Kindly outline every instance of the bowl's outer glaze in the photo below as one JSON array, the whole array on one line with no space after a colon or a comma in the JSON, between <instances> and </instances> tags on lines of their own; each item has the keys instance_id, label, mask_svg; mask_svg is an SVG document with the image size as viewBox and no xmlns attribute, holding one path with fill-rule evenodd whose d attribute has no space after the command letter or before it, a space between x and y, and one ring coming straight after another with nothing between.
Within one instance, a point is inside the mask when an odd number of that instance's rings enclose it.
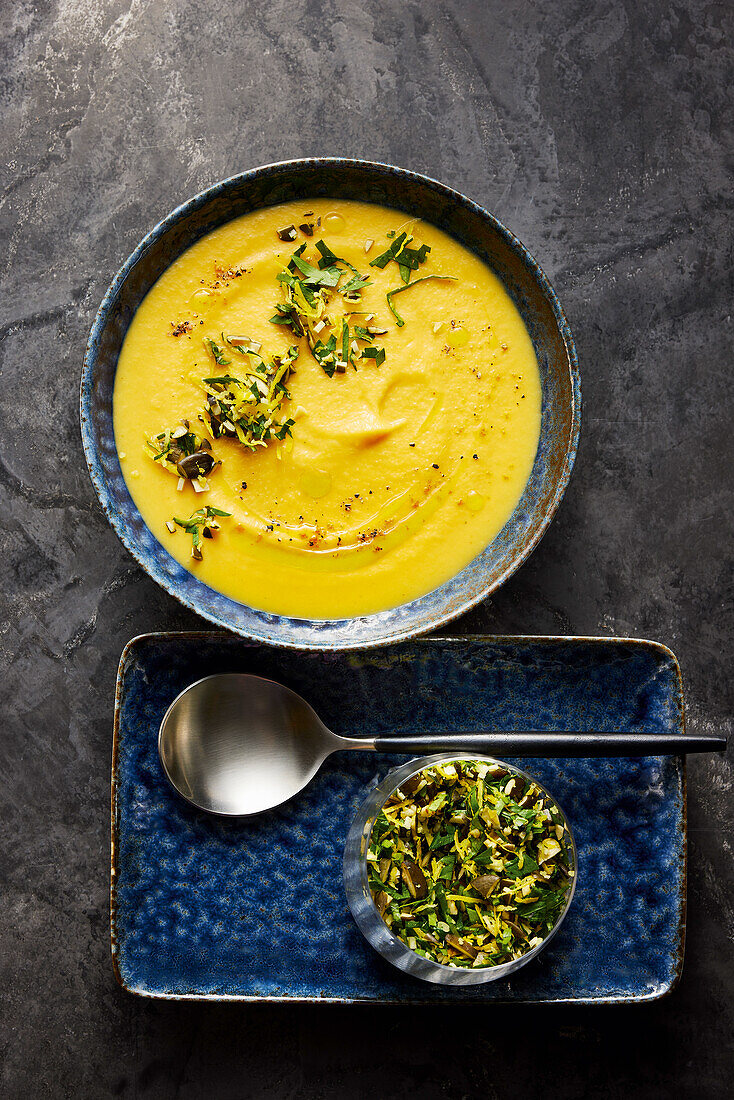
<instances>
[{"instance_id":1,"label":"bowl's outer glaze","mask_svg":"<svg viewBox=\"0 0 734 1100\"><path fill-rule=\"evenodd\" d=\"M467 728L635 730L679 734L685 732L679 663L666 647L638 640L566 638L423 638L380 649L334 653L300 652L247 642L226 633L162 634L134 638L122 656L118 681L112 773L112 947L115 970L125 989L148 996L248 1000L559 1002L637 1001L658 998L674 986L683 962L686 866L685 766L683 757L511 760L542 782L566 813L577 845L578 877L575 898L551 944L513 976L470 989L436 987L398 971L367 944L348 911L342 880L342 855L348 831L368 791L402 756L336 752L302 793L276 810L242 821L215 818L190 807L167 783L157 753L157 728L169 704L189 683L214 672L249 672L276 679L304 695L330 727L340 734L373 736Z\"/></svg>"},{"instance_id":2,"label":"bowl's outer glaze","mask_svg":"<svg viewBox=\"0 0 734 1100\"><path fill-rule=\"evenodd\" d=\"M81 423L84 448L93 484L113 529L143 568L172 595L207 619L256 640L302 648L342 648L381 644L427 631L459 615L497 588L527 557L543 535L565 491L574 462L580 427L580 387L575 346L559 301L537 263L519 241L489 213L456 191L428 178L387 165L334 158L285 162L259 168L214 185L171 213L148 234L115 277L101 305L89 337L81 384ZM196 240L224 223L257 208L317 195L370 201L412 213L437 225L479 255L501 278L514 299L534 343L542 381L543 397L540 442L531 477L513 515L491 544L455 577L421 598L391 610L359 618L336 620L304 620L269 614L243 605L203 584L168 553L145 524L126 487L115 447L112 410L113 390L118 355L136 308L165 269Z\"/></svg>"}]
</instances>

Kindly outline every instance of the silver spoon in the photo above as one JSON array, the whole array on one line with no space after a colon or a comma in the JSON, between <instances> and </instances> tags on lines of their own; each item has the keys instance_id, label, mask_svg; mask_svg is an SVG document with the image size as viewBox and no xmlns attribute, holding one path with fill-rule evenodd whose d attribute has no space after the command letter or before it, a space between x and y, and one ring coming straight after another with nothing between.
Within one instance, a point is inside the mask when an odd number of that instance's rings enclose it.
<instances>
[{"instance_id":1,"label":"silver spoon","mask_svg":"<svg viewBox=\"0 0 734 1100\"><path fill-rule=\"evenodd\" d=\"M248 816L278 806L303 789L331 753L340 749L422 754L440 751L475 752L499 756L634 756L725 749L727 738L638 733L540 732L477 732L420 734L369 738L342 737L330 731L303 697L281 684L250 674L220 674L201 679L179 694L167 711L160 726L158 748L165 774L175 789L197 808L225 816Z\"/></svg>"}]
</instances>

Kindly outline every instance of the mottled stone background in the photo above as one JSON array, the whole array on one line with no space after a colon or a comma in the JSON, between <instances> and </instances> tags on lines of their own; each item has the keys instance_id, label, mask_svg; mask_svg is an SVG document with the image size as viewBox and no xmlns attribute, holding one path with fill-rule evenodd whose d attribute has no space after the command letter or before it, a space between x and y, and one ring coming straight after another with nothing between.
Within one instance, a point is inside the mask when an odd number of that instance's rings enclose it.
<instances>
[{"instance_id":1,"label":"mottled stone background","mask_svg":"<svg viewBox=\"0 0 734 1100\"><path fill-rule=\"evenodd\" d=\"M113 982L108 945L108 785L114 679L121 646L139 631L199 625L141 573L114 537L92 493L78 438L78 380L87 331L109 279L140 237L175 204L222 177L264 162L301 155L344 154L389 161L437 176L492 209L531 248L556 286L577 337L585 401L581 449L574 477L557 519L534 557L492 600L459 623L459 630L642 635L669 643L682 661L691 728L727 731L732 710L732 240L733 8L730 2L639 0L248 0L1 0L0 492L2 724L0 728L1 835L0 1094L9 1097L303 1098L322 1097L724 1097L731 1085L733 891L731 758L691 759L689 771L690 865L688 945L683 981L671 998L640 1008L485 1010L180 1005L150 1003L125 995Z\"/></svg>"}]
</instances>

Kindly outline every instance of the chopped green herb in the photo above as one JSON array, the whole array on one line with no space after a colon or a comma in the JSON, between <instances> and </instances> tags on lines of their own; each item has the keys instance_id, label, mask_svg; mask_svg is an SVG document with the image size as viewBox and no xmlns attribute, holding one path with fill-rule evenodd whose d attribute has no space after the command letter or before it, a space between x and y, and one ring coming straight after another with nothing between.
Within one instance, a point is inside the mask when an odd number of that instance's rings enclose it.
<instances>
[{"instance_id":1,"label":"chopped green herb","mask_svg":"<svg viewBox=\"0 0 734 1100\"><path fill-rule=\"evenodd\" d=\"M357 300L361 294L361 291L371 283L369 276L357 273L342 287L341 292L344 297L349 300Z\"/></svg>"},{"instance_id":2,"label":"chopped green herb","mask_svg":"<svg viewBox=\"0 0 734 1100\"><path fill-rule=\"evenodd\" d=\"M323 240L319 240L314 244L321 256L321 260L319 262L319 267L325 267L332 266L336 263L338 258Z\"/></svg>"},{"instance_id":3,"label":"chopped green herb","mask_svg":"<svg viewBox=\"0 0 734 1100\"><path fill-rule=\"evenodd\" d=\"M363 348L362 355L365 358L370 358L374 360L376 366L380 366L385 362L386 354L384 348L378 348L374 346Z\"/></svg>"},{"instance_id":4,"label":"chopped green herb","mask_svg":"<svg viewBox=\"0 0 734 1100\"><path fill-rule=\"evenodd\" d=\"M294 302L290 301L285 303L275 303L276 314L269 319L270 323L290 327L295 336L300 337L304 335L304 329L300 319L299 314Z\"/></svg>"},{"instance_id":5,"label":"chopped green herb","mask_svg":"<svg viewBox=\"0 0 734 1100\"><path fill-rule=\"evenodd\" d=\"M298 255L294 254L292 258L292 262L305 277L302 281L311 287L336 287L342 274L336 266L321 268L317 268L305 261Z\"/></svg>"},{"instance_id":6,"label":"chopped green herb","mask_svg":"<svg viewBox=\"0 0 734 1100\"><path fill-rule=\"evenodd\" d=\"M336 369L336 336L332 333L326 342L320 340L316 342L312 349L312 353L314 357L328 376L332 377Z\"/></svg>"},{"instance_id":7,"label":"chopped green herb","mask_svg":"<svg viewBox=\"0 0 734 1100\"><path fill-rule=\"evenodd\" d=\"M205 478L220 463L213 458L210 441L191 429L188 420L183 420L177 427L159 433L154 437L146 440L146 445L152 455L152 459L169 472L181 478L192 481Z\"/></svg>"},{"instance_id":8,"label":"chopped green herb","mask_svg":"<svg viewBox=\"0 0 734 1100\"><path fill-rule=\"evenodd\" d=\"M417 270L422 263L425 262L427 255L431 250L430 246L424 244L418 249L413 249L405 246L400 254L398 260L401 276L405 284L410 283L411 272Z\"/></svg>"},{"instance_id":9,"label":"chopped green herb","mask_svg":"<svg viewBox=\"0 0 734 1100\"><path fill-rule=\"evenodd\" d=\"M192 536L192 557L199 561L203 559L202 548L202 538L212 539L215 531L221 527L216 518L228 517L232 514L211 506L206 506L197 510L187 519L182 519L178 517L173 517L173 522Z\"/></svg>"},{"instance_id":10,"label":"chopped green herb","mask_svg":"<svg viewBox=\"0 0 734 1100\"><path fill-rule=\"evenodd\" d=\"M431 250L430 246L424 244L418 249L408 247L413 239L412 235L404 232L397 236L392 234L392 242L384 252L371 261L370 265L383 269L393 260L398 264L402 280L406 284L410 283L411 272L418 270L419 266L424 263ZM387 233L389 239L391 234Z\"/></svg>"},{"instance_id":11,"label":"chopped green herb","mask_svg":"<svg viewBox=\"0 0 734 1100\"><path fill-rule=\"evenodd\" d=\"M454 967L491 966L517 959L542 942L553 929L565 906L574 876L571 844L559 809L536 784L518 780L501 766L477 760L457 760L427 767L410 778L388 798L374 823L367 853L368 878L373 899L384 921L411 949L435 961Z\"/></svg>"},{"instance_id":12,"label":"chopped green herb","mask_svg":"<svg viewBox=\"0 0 734 1100\"><path fill-rule=\"evenodd\" d=\"M202 384L207 396L207 403L202 412L202 418L213 438L226 437L236 438L246 448L253 451L258 447L265 447L272 438L280 440L291 434L292 419L279 420L278 414L284 401L290 399L287 384L292 365L299 353L298 347L293 344L285 355L273 357L269 364L259 356L243 378L231 373L202 379Z\"/></svg>"},{"instance_id":13,"label":"chopped green herb","mask_svg":"<svg viewBox=\"0 0 734 1100\"><path fill-rule=\"evenodd\" d=\"M412 238L405 231L398 236L394 236L392 242L384 252L371 261L369 266L384 269L391 261L396 259L401 250L408 240Z\"/></svg>"},{"instance_id":14,"label":"chopped green herb","mask_svg":"<svg viewBox=\"0 0 734 1100\"><path fill-rule=\"evenodd\" d=\"M225 366L230 365L231 360L227 359L223 350L212 338L205 338L203 342L205 347L211 353L218 365Z\"/></svg>"},{"instance_id":15,"label":"chopped green herb","mask_svg":"<svg viewBox=\"0 0 734 1100\"><path fill-rule=\"evenodd\" d=\"M315 245L321 256L318 266L321 269L342 264L350 270L354 276L362 278L357 268L344 258L336 256L326 243L320 239ZM346 288L341 288L343 293ZM368 281L368 277L363 277Z\"/></svg>"},{"instance_id":16,"label":"chopped green herb","mask_svg":"<svg viewBox=\"0 0 734 1100\"><path fill-rule=\"evenodd\" d=\"M386 297L389 308L396 320L398 327L402 327L405 323L404 319L399 314L393 304L393 299L396 295L414 287L419 284L431 280L440 280L457 281L456 277L446 275L432 274L414 280L408 284L394 289L387 293Z\"/></svg>"},{"instance_id":17,"label":"chopped green herb","mask_svg":"<svg viewBox=\"0 0 734 1100\"><path fill-rule=\"evenodd\" d=\"M349 356L349 326L346 319L342 319L342 354L341 358L344 363L348 362Z\"/></svg>"},{"instance_id":18,"label":"chopped green herb","mask_svg":"<svg viewBox=\"0 0 734 1100\"><path fill-rule=\"evenodd\" d=\"M340 360L333 355L336 345L331 346L334 325L327 316L326 309L334 293L339 293L350 303L358 301L364 288L370 284L369 277L360 273L351 263L335 255L322 239L314 243L320 257L317 267L303 258L305 241L292 255L287 267L276 276L284 290L286 301L275 304L275 314L269 319L272 324L288 326L296 337L306 337L312 354L329 376L345 370L348 362L354 363L354 357L349 355L348 340L344 345L344 326L339 332L342 343L342 356ZM352 275L342 284L342 267L346 267Z\"/></svg>"}]
</instances>

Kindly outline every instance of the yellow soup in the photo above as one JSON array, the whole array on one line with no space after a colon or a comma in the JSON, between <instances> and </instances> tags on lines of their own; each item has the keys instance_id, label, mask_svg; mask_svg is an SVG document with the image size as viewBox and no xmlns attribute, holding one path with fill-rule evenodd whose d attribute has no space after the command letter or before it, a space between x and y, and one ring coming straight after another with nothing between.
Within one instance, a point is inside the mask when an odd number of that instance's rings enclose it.
<instances>
[{"instance_id":1,"label":"yellow soup","mask_svg":"<svg viewBox=\"0 0 734 1100\"><path fill-rule=\"evenodd\" d=\"M373 204L315 199L270 208L235 219L199 241L170 266L147 295L132 321L119 358L114 395L115 438L127 486L148 526L170 553L209 586L248 605L273 613L312 618L343 618L385 610L422 596L457 573L488 545L510 516L531 473L540 431L541 387L534 350L521 318L500 281L478 258L434 226ZM180 476L181 438L197 453L211 456L189 477ZM229 513L205 524L207 508Z\"/></svg>"}]
</instances>

